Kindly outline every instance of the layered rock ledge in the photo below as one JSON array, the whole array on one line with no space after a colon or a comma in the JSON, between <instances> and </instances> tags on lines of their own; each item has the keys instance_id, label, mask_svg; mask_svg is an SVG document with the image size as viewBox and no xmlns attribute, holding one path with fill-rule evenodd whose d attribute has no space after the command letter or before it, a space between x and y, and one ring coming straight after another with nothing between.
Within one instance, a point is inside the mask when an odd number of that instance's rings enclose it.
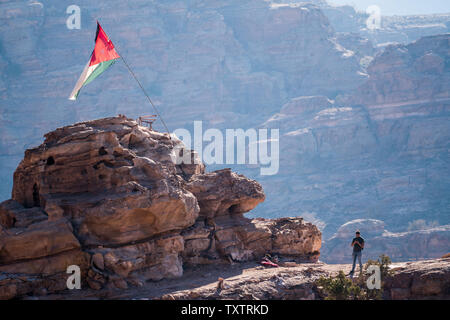
<instances>
[{"instance_id":1,"label":"layered rock ledge","mask_svg":"<svg viewBox=\"0 0 450 320\"><path fill-rule=\"evenodd\" d=\"M264 269L257 267L247 269L241 274L225 278L223 290L218 290L216 282L191 289L180 290L164 294L157 298L170 300L199 299L247 299L306 300L319 300L324 298L318 290L315 281L322 276L336 276L341 269L347 273L351 270L351 265L329 265L321 263L303 264L272 269ZM413 300L450 299L450 258L401 263L396 263L391 266L394 275L387 279L383 289L383 299L390 300Z\"/></svg>"},{"instance_id":2,"label":"layered rock ledge","mask_svg":"<svg viewBox=\"0 0 450 320\"><path fill-rule=\"evenodd\" d=\"M32 294L42 295L66 289L67 267L74 264L80 267L83 288L102 289L141 286L147 281L182 277L184 265L222 264L256 260L268 253L280 255L283 259L313 262L318 260L322 233L313 225L305 222L300 218L285 218L274 220L245 218L243 214L251 210L266 198L259 183L225 169L208 173L194 151L186 150L179 138L151 130L126 117L120 116L79 123L61 128L46 134L44 143L35 148L26 150L24 158L15 171L12 198L0 204L0 298L10 298ZM182 154L191 154L192 163L176 164L174 159Z\"/></svg>"},{"instance_id":3,"label":"layered rock ledge","mask_svg":"<svg viewBox=\"0 0 450 320\"><path fill-rule=\"evenodd\" d=\"M130 299L147 300L151 299L176 300L239 300L243 299L248 300L274 299L279 300L320 300L326 298L317 287L316 281L322 276L336 276L341 270L348 274L351 268L351 264L298 263L288 262L284 263L278 268L265 268L253 262L245 262L228 265L212 265L187 267L183 276L175 280L165 279L156 283L147 283L142 287L137 288L131 287L125 290L85 290L81 292L76 290L63 294L54 294L39 298L52 299ZM450 299L450 258L446 258L409 262L395 263L391 265L392 275L384 282L382 298L386 300ZM219 278L225 279L219 288Z\"/></svg>"},{"instance_id":4,"label":"layered rock ledge","mask_svg":"<svg viewBox=\"0 0 450 320\"><path fill-rule=\"evenodd\" d=\"M169 300L216 299L252 299L299 300L320 300L324 298L317 288L316 281L322 276L336 276L341 269L347 274L351 269L351 265L315 263L316 264L300 264L271 269L264 269L260 267L249 268L237 275L232 275L224 280L223 289L218 289L217 282L199 286L191 289L176 290L162 294L153 298ZM450 299L450 258L392 264L391 268L393 273L385 282L383 290L382 298L386 300L417 300ZM146 294L151 296L152 290L139 296L144 299Z\"/></svg>"}]
</instances>

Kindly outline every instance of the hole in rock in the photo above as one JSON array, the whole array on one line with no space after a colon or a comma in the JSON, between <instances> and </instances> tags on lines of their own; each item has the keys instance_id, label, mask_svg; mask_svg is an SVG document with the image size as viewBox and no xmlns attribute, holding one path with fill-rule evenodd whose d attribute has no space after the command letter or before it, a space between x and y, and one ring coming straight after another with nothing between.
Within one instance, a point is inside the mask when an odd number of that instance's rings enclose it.
<instances>
[{"instance_id":1,"label":"hole in rock","mask_svg":"<svg viewBox=\"0 0 450 320\"><path fill-rule=\"evenodd\" d=\"M55 163L55 161L53 157L51 155L46 161L46 165L51 166L49 165L54 165Z\"/></svg>"},{"instance_id":2,"label":"hole in rock","mask_svg":"<svg viewBox=\"0 0 450 320\"><path fill-rule=\"evenodd\" d=\"M33 199L33 206L36 207L40 207L40 202L39 189L36 183L33 186L33 195L32 193Z\"/></svg>"},{"instance_id":3,"label":"hole in rock","mask_svg":"<svg viewBox=\"0 0 450 320\"><path fill-rule=\"evenodd\" d=\"M94 165L93 166L94 169L97 170L100 168L100 164L102 164L106 167L110 168L114 168L114 164L108 161L103 160L99 162Z\"/></svg>"},{"instance_id":4,"label":"hole in rock","mask_svg":"<svg viewBox=\"0 0 450 320\"><path fill-rule=\"evenodd\" d=\"M239 205L237 204L230 206L228 210L229 213L238 213L239 211Z\"/></svg>"},{"instance_id":5,"label":"hole in rock","mask_svg":"<svg viewBox=\"0 0 450 320\"><path fill-rule=\"evenodd\" d=\"M129 149L133 149L136 150L143 147L143 140L142 142L139 138L134 135L130 135L128 146Z\"/></svg>"},{"instance_id":6,"label":"hole in rock","mask_svg":"<svg viewBox=\"0 0 450 320\"><path fill-rule=\"evenodd\" d=\"M110 168L114 168L114 164L108 161L102 161L102 162L106 167Z\"/></svg>"},{"instance_id":7,"label":"hole in rock","mask_svg":"<svg viewBox=\"0 0 450 320\"><path fill-rule=\"evenodd\" d=\"M103 180L106 176L102 174L101 174L97 177L101 180Z\"/></svg>"},{"instance_id":8,"label":"hole in rock","mask_svg":"<svg viewBox=\"0 0 450 320\"><path fill-rule=\"evenodd\" d=\"M105 149L104 147L101 147L98 152L99 152L99 155L102 156L108 154L108 153Z\"/></svg>"}]
</instances>

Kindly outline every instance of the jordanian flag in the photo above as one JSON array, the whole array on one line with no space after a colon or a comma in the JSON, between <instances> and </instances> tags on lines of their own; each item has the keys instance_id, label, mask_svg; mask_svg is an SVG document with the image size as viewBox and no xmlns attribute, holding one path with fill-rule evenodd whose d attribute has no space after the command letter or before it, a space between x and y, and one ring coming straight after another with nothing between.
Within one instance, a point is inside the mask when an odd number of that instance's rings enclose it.
<instances>
[{"instance_id":1,"label":"jordanian flag","mask_svg":"<svg viewBox=\"0 0 450 320\"><path fill-rule=\"evenodd\" d=\"M69 100L76 100L77 97L82 87L86 85L92 81L112 65L120 57L116 51L113 44L97 21L97 29L95 43L95 47L92 53L89 61L83 71L78 81L69 98Z\"/></svg>"}]
</instances>

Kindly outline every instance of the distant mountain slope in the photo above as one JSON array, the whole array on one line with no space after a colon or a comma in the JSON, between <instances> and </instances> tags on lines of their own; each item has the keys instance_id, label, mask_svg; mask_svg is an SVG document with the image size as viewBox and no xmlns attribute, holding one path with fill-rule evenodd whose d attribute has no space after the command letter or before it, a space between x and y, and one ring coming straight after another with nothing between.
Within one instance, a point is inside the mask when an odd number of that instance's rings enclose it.
<instances>
[{"instance_id":1,"label":"distant mountain slope","mask_svg":"<svg viewBox=\"0 0 450 320\"><path fill-rule=\"evenodd\" d=\"M279 112L268 119L263 125L273 128L281 128L280 146L282 155L279 176L260 178L266 191L267 201L256 212L263 212L269 216L280 215L307 215L317 223L324 222L324 239L330 237L341 224L354 219L369 218L384 220L388 230L396 232L405 231L409 222L419 219L449 224L450 203L446 195L450 187L448 179L442 178L449 175L450 107L449 91L450 85L449 47L450 34L424 38L409 45L397 45L388 47L384 53L377 56L368 68L369 80L360 86L353 95L332 100L325 97L300 97L290 100Z\"/></svg>"}]
</instances>

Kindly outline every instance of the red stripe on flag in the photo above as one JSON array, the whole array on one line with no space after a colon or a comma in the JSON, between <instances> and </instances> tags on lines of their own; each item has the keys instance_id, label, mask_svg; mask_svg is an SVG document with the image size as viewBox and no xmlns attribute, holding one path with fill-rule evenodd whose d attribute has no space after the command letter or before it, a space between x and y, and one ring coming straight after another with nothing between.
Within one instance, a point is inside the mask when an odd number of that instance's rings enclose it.
<instances>
[{"instance_id":1,"label":"red stripe on flag","mask_svg":"<svg viewBox=\"0 0 450 320\"><path fill-rule=\"evenodd\" d=\"M89 66L95 65L102 62L109 61L114 59L121 58L116 51L113 44L97 21L97 33L94 50L92 54Z\"/></svg>"}]
</instances>

